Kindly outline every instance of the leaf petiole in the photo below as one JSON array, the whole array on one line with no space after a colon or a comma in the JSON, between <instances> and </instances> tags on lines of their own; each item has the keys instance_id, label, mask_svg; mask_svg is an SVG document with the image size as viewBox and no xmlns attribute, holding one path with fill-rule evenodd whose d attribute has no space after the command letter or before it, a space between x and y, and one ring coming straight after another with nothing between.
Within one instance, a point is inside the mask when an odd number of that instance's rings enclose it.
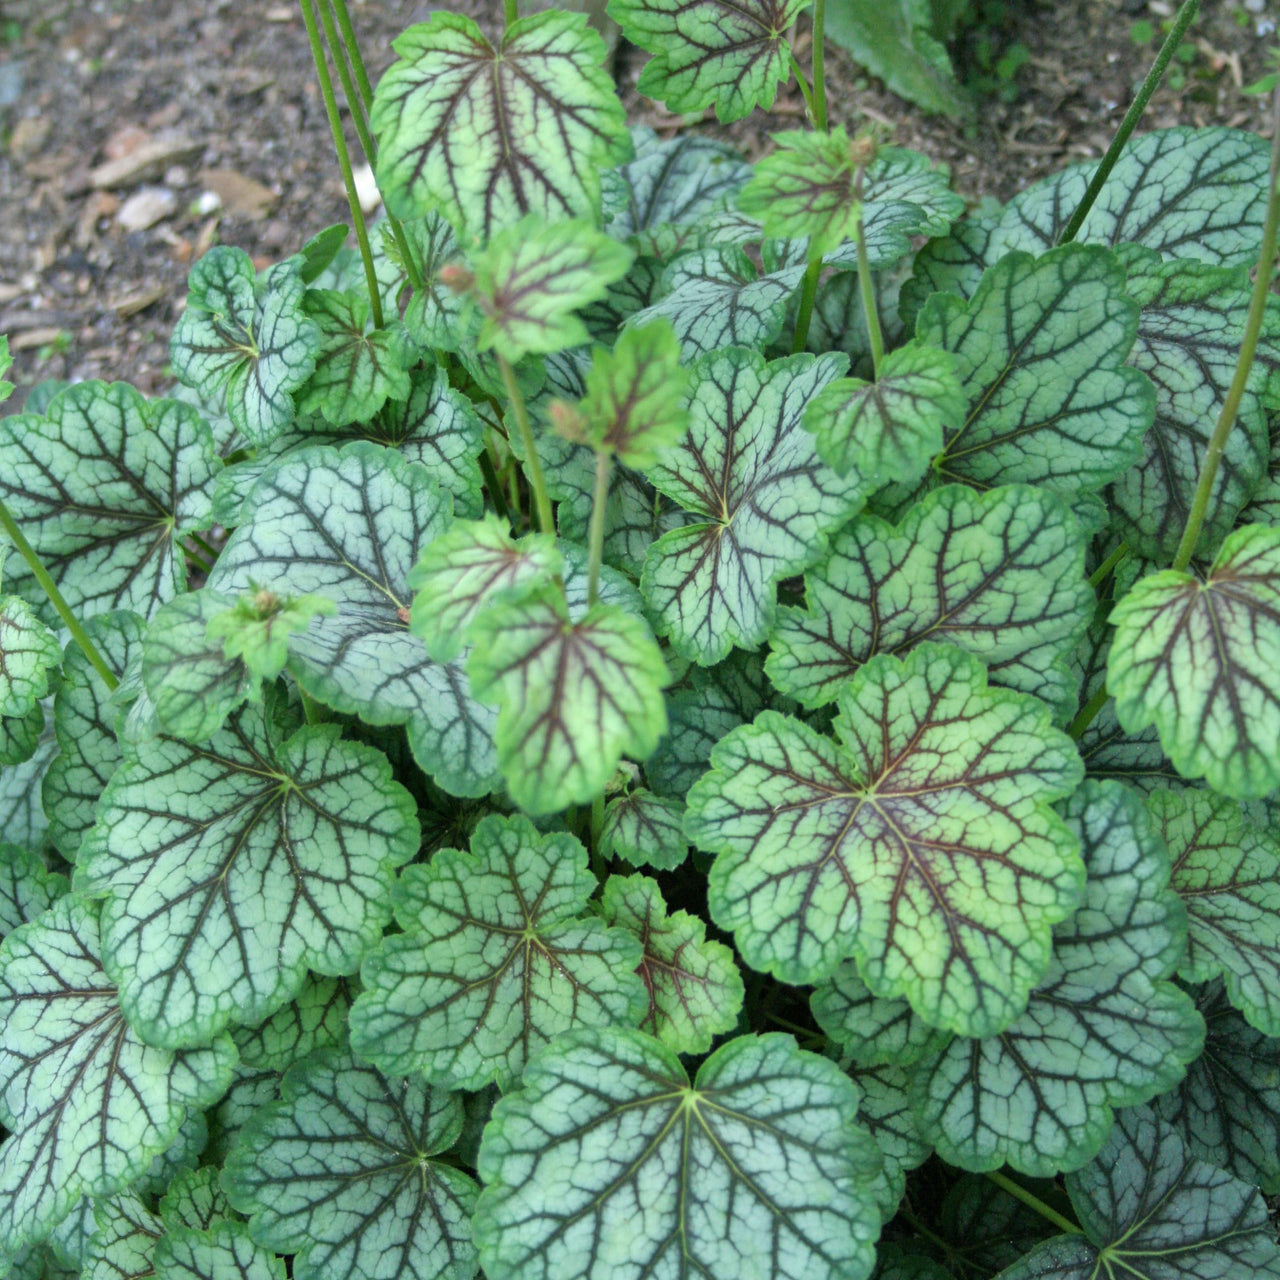
<instances>
[{"instance_id":1,"label":"leaf petiole","mask_svg":"<svg viewBox=\"0 0 1280 1280\"><path fill-rule=\"evenodd\" d=\"M878 382L884 355L884 342L878 314L874 283L872 279L861 207L864 177L866 169L864 164L857 171L854 184L854 194L859 206L855 231L855 240L857 253L859 289L870 346L874 377Z\"/></svg>"},{"instance_id":2,"label":"leaf petiole","mask_svg":"<svg viewBox=\"0 0 1280 1280\"><path fill-rule=\"evenodd\" d=\"M1078 1225L1046 1204L1031 1192L999 1171L988 1171L985 1175L989 1180L1067 1234L1084 1235L1083 1229Z\"/></svg>"},{"instance_id":3,"label":"leaf petiole","mask_svg":"<svg viewBox=\"0 0 1280 1280\"><path fill-rule=\"evenodd\" d=\"M612 453L606 449L599 449L596 453L595 481L589 533L588 604L593 606L597 599L605 533L607 507L613 464Z\"/></svg>"},{"instance_id":4,"label":"leaf petiole","mask_svg":"<svg viewBox=\"0 0 1280 1280\"><path fill-rule=\"evenodd\" d=\"M1192 559L1208 508L1212 490L1222 456L1248 382L1264 320L1280 235L1280 90L1278 86L1273 98L1273 130L1270 171L1270 188L1261 245L1247 321L1233 377L1209 442L1183 534L1171 568L1184 572Z\"/></svg>"},{"instance_id":5,"label":"leaf petiole","mask_svg":"<svg viewBox=\"0 0 1280 1280\"><path fill-rule=\"evenodd\" d=\"M1110 697L1105 682L1091 697L1068 727L1066 731L1071 738L1078 741L1106 704Z\"/></svg>"},{"instance_id":6,"label":"leaf petiole","mask_svg":"<svg viewBox=\"0 0 1280 1280\"><path fill-rule=\"evenodd\" d=\"M1121 542L1088 578L1088 584L1095 591L1130 553L1130 549L1127 543Z\"/></svg>"},{"instance_id":7,"label":"leaf petiole","mask_svg":"<svg viewBox=\"0 0 1280 1280\"><path fill-rule=\"evenodd\" d=\"M374 327L380 329L384 327L382 307L365 221L355 186L352 168L318 24L313 0L299 0L315 66L347 195L349 208L362 258Z\"/></svg>"},{"instance_id":8,"label":"leaf petiole","mask_svg":"<svg viewBox=\"0 0 1280 1280\"><path fill-rule=\"evenodd\" d=\"M1058 246L1074 241L1147 105L1159 84L1170 61L1179 47L1183 36L1198 12L1200 0L1184 0L1176 19L1143 83L1121 123L1115 137L1090 181L1081 202L1057 240Z\"/></svg>"},{"instance_id":9,"label":"leaf petiole","mask_svg":"<svg viewBox=\"0 0 1280 1280\"><path fill-rule=\"evenodd\" d=\"M555 528L551 504L540 460L536 451L534 437L525 402L511 365L503 356L498 355L497 359L510 406L525 450L524 466L533 496L540 531L554 536Z\"/></svg>"},{"instance_id":10,"label":"leaf petiole","mask_svg":"<svg viewBox=\"0 0 1280 1280\"><path fill-rule=\"evenodd\" d=\"M812 88L806 82L800 66L792 51L791 58L794 70L816 131L825 131L827 127L824 45L825 41L825 0L815 0L812 31ZM818 254L808 264L803 281L791 351L795 354L803 351L807 342L822 265L822 255Z\"/></svg>"},{"instance_id":11,"label":"leaf petiole","mask_svg":"<svg viewBox=\"0 0 1280 1280\"><path fill-rule=\"evenodd\" d=\"M39 557L24 535L5 504L0 499L0 527L23 559L50 601L65 626L109 689L113 691L118 687L118 680L71 610Z\"/></svg>"}]
</instances>

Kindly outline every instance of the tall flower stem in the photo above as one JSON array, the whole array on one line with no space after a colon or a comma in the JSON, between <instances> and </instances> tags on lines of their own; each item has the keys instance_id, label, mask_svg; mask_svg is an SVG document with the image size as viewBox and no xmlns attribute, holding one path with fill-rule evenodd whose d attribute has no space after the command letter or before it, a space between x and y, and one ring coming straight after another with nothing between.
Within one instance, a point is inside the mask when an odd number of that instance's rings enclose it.
<instances>
[{"instance_id":1,"label":"tall flower stem","mask_svg":"<svg viewBox=\"0 0 1280 1280\"><path fill-rule=\"evenodd\" d=\"M28 541L6 505L0 500L0 528L20 555L55 609L59 617L109 690L116 690L119 681L72 611L37 554Z\"/></svg>"},{"instance_id":2,"label":"tall flower stem","mask_svg":"<svg viewBox=\"0 0 1280 1280\"><path fill-rule=\"evenodd\" d=\"M1220 462L1251 372L1265 314L1275 262L1280 224L1280 89L1279 85L1274 93L1273 126L1269 195L1260 252L1246 325L1233 377L1209 442L1183 534L1172 565L1175 570L1184 571L1192 559L1206 514Z\"/></svg>"},{"instance_id":3,"label":"tall flower stem","mask_svg":"<svg viewBox=\"0 0 1280 1280\"><path fill-rule=\"evenodd\" d=\"M1199 0L1184 0L1175 21L1142 85L1124 117L1116 135L1089 183L1083 198L1058 239L1057 244L1065 244L1074 240L1107 180L1121 153L1161 80L1167 67L1199 9Z\"/></svg>"},{"instance_id":4,"label":"tall flower stem","mask_svg":"<svg viewBox=\"0 0 1280 1280\"><path fill-rule=\"evenodd\" d=\"M325 104L334 144L346 191L352 220L360 250L370 299L371 313L375 328L382 329L384 322L381 301L365 222L356 190L352 168L332 81L329 72L313 0L300 0L301 7L319 83Z\"/></svg>"},{"instance_id":5,"label":"tall flower stem","mask_svg":"<svg viewBox=\"0 0 1280 1280\"><path fill-rule=\"evenodd\" d=\"M604 544L607 506L613 463L612 453L605 449L599 449L596 454L595 482L589 532L588 603L593 606L597 599Z\"/></svg>"},{"instance_id":6,"label":"tall flower stem","mask_svg":"<svg viewBox=\"0 0 1280 1280\"><path fill-rule=\"evenodd\" d=\"M870 348L875 380L879 379L884 353L883 335L878 315L878 306L869 262L863 218L859 209L855 233L860 294ZM857 172L854 185L855 197L861 205L865 166L860 166Z\"/></svg>"},{"instance_id":7,"label":"tall flower stem","mask_svg":"<svg viewBox=\"0 0 1280 1280\"><path fill-rule=\"evenodd\" d=\"M812 117L814 129L822 133L827 127L827 114L825 80L825 0L815 0L812 31L812 45L811 84L806 87L805 98ZM822 256L817 254L808 264L803 281L791 351L797 354L805 349L812 318L822 266Z\"/></svg>"},{"instance_id":8,"label":"tall flower stem","mask_svg":"<svg viewBox=\"0 0 1280 1280\"><path fill-rule=\"evenodd\" d=\"M525 450L524 467L533 496L539 529L543 533L554 534L555 530L552 509L525 402L511 365L503 356L497 356L505 390Z\"/></svg>"},{"instance_id":9,"label":"tall flower stem","mask_svg":"<svg viewBox=\"0 0 1280 1280\"><path fill-rule=\"evenodd\" d=\"M367 111L372 92L366 97L368 82L350 19L343 4L338 22L342 29L340 34L335 25L336 6L343 0L321 0L320 16L351 113L352 121L365 156L371 166L376 162L377 148L368 126ZM410 285L417 291L423 287L422 278L399 220L387 209L386 221L398 248ZM353 70L357 66L363 79L359 90L353 80Z\"/></svg>"},{"instance_id":10,"label":"tall flower stem","mask_svg":"<svg viewBox=\"0 0 1280 1280\"><path fill-rule=\"evenodd\" d=\"M332 0L338 23L342 31L343 38L355 75L364 109L368 112L373 98L373 89L362 56L345 0Z\"/></svg>"},{"instance_id":11,"label":"tall flower stem","mask_svg":"<svg viewBox=\"0 0 1280 1280\"><path fill-rule=\"evenodd\" d=\"M518 0L504 0L504 24L508 28L519 20Z\"/></svg>"}]
</instances>

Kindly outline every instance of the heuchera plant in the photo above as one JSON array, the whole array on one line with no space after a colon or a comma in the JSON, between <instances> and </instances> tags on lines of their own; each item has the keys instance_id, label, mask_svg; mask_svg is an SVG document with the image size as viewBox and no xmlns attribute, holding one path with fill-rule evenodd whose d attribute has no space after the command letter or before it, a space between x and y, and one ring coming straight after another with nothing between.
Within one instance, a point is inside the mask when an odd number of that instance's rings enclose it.
<instances>
[{"instance_id":1,"label":"heuchera plant","mask_svg":"<svg viewBox=\"0 0 1280 1280\"><path fill-rule=\"evenodd\" d=\"M612 0L625 35L652 54L640 86L673 110L742 118L798 75L813 117L753 167L718 142L627 127L595 34L577 14L508 15L500 44L450 12L407 30L373 93L342 0L302 6L347 183L331 57L391 213L351 251L336 227L264 272L231 247L201 259L171 348L180 390L152 401L123 384L39 388L29 411L0 421L0 518L9 547L0 599L0 834L0 1248L9 1275L327 1280L881 1280L1280 1277L1263 1195L1280 1191L1280 309L1269 290L1280 219L1279 165L1260 138L1222 128L1131 134L1161 62L1100 169L1073 167L974 217L926 157L826 124L821 0L807 77L785 38L804 0Z\"/></svg>"}]
</instances>

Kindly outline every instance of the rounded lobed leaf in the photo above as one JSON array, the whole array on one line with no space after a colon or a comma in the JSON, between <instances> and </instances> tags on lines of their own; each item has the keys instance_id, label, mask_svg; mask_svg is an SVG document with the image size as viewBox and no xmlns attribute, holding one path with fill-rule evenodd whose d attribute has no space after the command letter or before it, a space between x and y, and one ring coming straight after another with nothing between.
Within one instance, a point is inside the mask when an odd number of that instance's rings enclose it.
<instances>
[{"instance_id":1,"label":"rounded lobed leaf","mask_svg":"<svg viewBox=\"0 0 1280 1280\"><path fill-rule=\"evenodd\" d=\"M186 574L178 544L182 536L211 524L211 483L220 467L208 427L193 407L174 400L149 401L124 383L83 382L65 390L54 399L43 417L25 413L0 420L0 495L72 609L81 618L113 609L132 609L146 616L184 588ZM33 600L44 596L25 565L10 556L5 585ZM41 616L52 624L56 615L50 605L40 605Z\"/></svg>"},{"instance_id":2,"label":"rounded lobed leaf","mask_svg":"<svg viewBox=\"0 0 1280 1280\"><path fill-rule=\"evenodd\" d=\"M527 818L489 815L476 826L469 853L451 849L437 851L428 867L412 866L402 876L397 893L397 919L405 933L386 938L362 968L363 990L351 1010L351 1039L354 1050L390 1074L423 1074L431 1083L477 1090L493 1080L505 1086L518 1077L529 1056L565 1031L583 1026L638 1023L648 1006L644 986L635 971L642 961L641 945L632 936L584 913L595 885L582 844L566 833L538 834Z\"/></svg>"},{"instance_id":3,"label":"rounded lobed leaf","mask_svg":"<svg viewBox=\"0 0 1280 1280\"><path fill-rule=\"evenodd\" d=\"M1154 723L1166 754L1184 778L1203 777L1214 790L1239 798L1261 797L1280 784L1280 531L1251 524L1229 535L1203 580L1189 572L1166 570L1143 577L1110 613L1116 632L1108 659L1108 687L1115 699L1117 717L1125 730L1135 735Z\"/></svg>"},{"instance_id":4,"label":"rounded lobed leaf","mask_svg":"<svg viewBox=\"0 0 1280 1280\"><path fill-rule=\"evenodd\" d=\"M103 794L98 828L81 849L75 884L82 893L106 895L102 918L104 963L119 982L126 1014L151 1042L173 1048L199 1044L227 1025L259 1022L302 988L308 968L331 974L353 973L391 917L389 898L394 869L413 856L420 841L413 800L392 778L386 758L372 748L341 740L337 725L305 726L286 738L267 706L242 712L206 746L197 748L167 737L137 746Z\"/></svg>"},{"instance_id":5,"label":"rounded lobed leaf","mask_svg":"<svg viewBox=\"0 0 1280 1280\"><path fill-rule=\"evenodd\" d=\"M568 1034L528 1065L520 1089L499 1101L484 1135L477 1167L486 1186L475 1213L476 1237L485 1274L494 1280L637 1280L643 1276L695 1274L757 1280L862 1280L871 1272L879 1217L871 1191L880 1160L868 1135L855 1122L857 1090L832 1062L798 1050L792 1038L778 1034L734 1039L706 1060L692 1085L674 1052L636 1030L611 1029Z\"/></svg>"},{"instance_id":6,"label":"rounded lobed leaf","mask_svg":"<svg viewBox=\"0 0 1280 1280\"><path fill-rule=\"evenodd\" d=\"M336 616L317 619L291 642L288 668L310 696L374 725L406 724L414 758L450 793L482 796L497 782L497 762L492 736L496 715L473 699L461 665L434 663L409 629L410 575L421 551L450 525L449 499L441 494L425 468L409 462L394 451L359 440L339 450L328 447L303 448L282 459L256 483L242 523L224 549L208 582L211 589L234 595L264 587L281 596L322 595L338 606Z\"/></svg>"},{"instance_id":7,"label":"rounded lobed leaf","mask_svg":"<svg viewBox=\"0 0 1280 1280\"><path fill-rule=\"evenodd\" d=\"M600 214L600 172L627 158L630 147L624 112L604 65L604 44L582 15L547 10L512 23L496 49L469 17L443 11L404 32L392 45L399 59L380 80L370 112L370 125L378 141L377 182L392 211L407 219L439 208L465 241L483 241L532 211L548 219Z\"/></svg>"},{"instance_id":8,"label":"rounded lobed leaf","mask_svg":"<svg viewBox=\"0 0 1280 1280\"><path fill-rule=\"evenodd\" d=\"M456 1142L464 1120L460 1096L434 1089L418 1081L395 1081L357 1063L346 1050L322 1050L296 1065L285 1077L281 1100L260 1110L241 1133L222 1175L232 1204L250 1217L249 1232L258 1244L294 1256L293 1275L299 1280L396 1280L429 1276L447 1280L468 1280L478 1269L469 1220L479 1189L464 1172L432 1158Z\"/></svg>"},{"instance_id":9,"label":"rounded lobed leaf","mask_svg":"<svg viewBox=\"0 0 1280 1280\"><path fill-rule=\"evenodd\" d=\"M606 806L597 842L600 853L607 858L620 857L634 866L647 865L660 870L671 870L685 861L688 853L688 842L683 832L684 804L680 800L655 794L642 788L636 788L626 795L611 799Z\"/></svg>"},{"instance_id":10,"label":"rounded lobed leaf","mask_svg":"<svg viewBox=\"0 0 1280 1280\"><path fill-rule=\"evenodd\" d=\"M978 1171L1008 1165L1039 1178L1079 1167L1095 1156L1111 1127L1113 1108L1138 1104L1175 1086L1203 1047L1204 1025L1190 998L1169 981L1185 947L1186 913L1168 886L1170 858L1139 797L1117 782L1088 782L1065 803L1065 820L1081 838L1087 878L1083 903L1072 918L1055 929L1053 960L1044 981L1032 992L1026 1012L996 1037L980 1040L957 1039L914 1071L911 1100L923 1133L947 1162Z\"/></svg>"},{"instance_id":11,"label":"rounded lobed leaf","mask_svg":"<svg viewBox=\"0 0 1280 1280\"><path fill-rule=\"evenodd\" d=\"M48 871L40 855L15 845L0 842L0 939L16 928L37 918L68 891L69 885L65 875Z\"/></svg>"},{"instance_id":12,"label":"rounded lobed leaf","mask_svg":"<svg viewBox=\"0 0 1280 1280\"><path fill-rule=\"evenodd\" d=\"M49 692L49 673L61 663L62 652L56 636L41 622L29 604L15 596L0 596L0 717L25 717Z\"/></svg>"},{"instance_id":13,"label":"rounded lobed leaf","mask_svg":"<svg viewBox=\"0 0 1280 1280\"><path fill-rule=\"evenodd\" d=\"M1083 771L1069 738L1051 727L1046 706L1024 695L987 688L982 665L956 647L921 644L905 661L877 655L849 680L840 695L834 742L795 719L771 711L725 736L712 753L712 770L689 792L686 831L695 844L718 855L710 873L709 906L713 920L732 931L746 963L793 983L820 982L851 956L874 994L904 997L928 1023L966 1035L993 1035L1022 1014L1031 988L1043 978L1050 960L1050 928L1076 908L1084 880L1077 839L1047 806L1073 790Z\"/></svg>"},{"instance_id":14,"label":"rounded lobed leaf","mask_svg":"<svg viewBox=\"0 0 1280 1280\"><path fill-rule=\"evenodd\" d=\"M1045 490L1019 484L978 493L960 486L945 486L915 505L896 528L870 515L859 516L835 536L828 558L805 575L807 609L783 608L771 636L766 671L777 687L810 708L834 701L845 679L878 652L902 655L925 639L946 639L982 659L993 683L1039 696L1065 719L1077 709L1077 678L1069 663L1096 607L1084 572L1088 537L1064 503Z\"/></svg>"},{"instance_id":15,"label":"rounded lobed leaf","mask_svg":"<svg viewBox=\"0 0 1280 1280\"><path fill-rule=\"evenodd\" d=\"M172 1229L154 1246L153 1261L157 1280L286 1280L286 1262L252 1242L244 1223L223 1220L206 1230Z\"/></svg>"}]
</instances>

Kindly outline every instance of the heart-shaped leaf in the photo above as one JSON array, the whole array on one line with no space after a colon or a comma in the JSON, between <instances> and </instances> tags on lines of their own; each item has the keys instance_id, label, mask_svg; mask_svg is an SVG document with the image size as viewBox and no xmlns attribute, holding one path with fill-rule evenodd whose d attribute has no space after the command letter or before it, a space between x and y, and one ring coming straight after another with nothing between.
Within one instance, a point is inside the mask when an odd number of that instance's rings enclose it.
<instances>
[{"instance_id":1,"label":"heart-shaped leaf","mask_svg":"<svg viewBox=\"0 0 1280 1280\"><path fill-rule=\"evenodd\" d=\"M210 526L210 484L220 467L208 427L192 407L174 400L147 401L129 385L85 381L60 393L49 407L47 418L23 413L0 420L0 494L72 609L82 617L117 608L131 609L146 616L183 589L187 577L177 543L187 533ZM46 621L56 617L26 566L12 556L6 566L6 588L36 603Z\"/></svg>"},{"instance_id":2,"label":"heart-shaped leaf","mask_svg":"<svg viewBox=\"0 0 1280 1280\"><path fill-rule=\"evenodd\" d=\"M633 865L649 865L661 870L670 870L684 862L688 853L688 843L683 831L684 804L680 800L657 795L642 788L636 788L626 795L615 798L607 803L598 838L598 847L605 857L620 857Z\"/></svg>"},{"instance_id":3,"label":"heart-shaped leaf","mask_svg":"<svg viewBox=\"0 0 1280 1280\"><path fill-rule=\"evenodd\" d=\"M439 208L466 241L484 240L532 211L549 219L600 215L600 172L627 158L630 147L624 112L604 65L604 44L582 15L547 10L510 24L496 49L469 17L443 11L403 33L392 45L400 58L379 81L369 119L378 141L377 183L390 208L402 217L413 217Z\"/></svg>"},{"instance_id":4,"label":"heart-shaped leaf","mask_svg":"<svg viewBox=\"0 0 1280 1280\"><path fill-rule=\"evenodd\" d=\"M1197 1006L1206 1023L1205 1051L1189 1068L1179 1087L1152 1100L1151 1107L1161 1118L1176 1126L1194 1156L1228 1171L1245 1182L1259 1185L1265 1194L1274 1195L1280 1187L1280 1041L1251 1027L1230 1003L1220 982L1211 982L1197 991Z\"/></svg>"},{"instance_id":5,"label":"heart-shaped leaf","mask_svg":"<svg viewBox=\"0 0 1280 1280\"><path fill-rule=\"evenodd\" d=\"M600 792L624 756L643 762L668 727L662 691L670 679L662 653L646 623L616 604L596 603L578 618L571 617L562 586L552 583L494 603L477 616L470 629L474 645L467 667L474 697L499 706L495 738L499 766L515 804L533 814L556 812L571 804L589 802Z\"/></svg>"},{"instance_id":6,"label":"heart-shaped leaf","mask_svg":"<svg viewBox=\"0 0 1280 1280\"><path fill-rule=\"evenodd\" d=\"M341 1275L356 1280L396 1280L429 1276L470 1277L478 1269L469 1220L479 1188L464 1172L433 1158L456 1142L464 1120L460 1098L415 1081L393 1081L355 1062L348 1050L322 1050L291 1069L284 1079L282 1099L260 1111L242 1133L223 1173L231 1203L250 1217L249 1232L259 1244L294 1256L294 1274L301 1280Z\"/></svg>"},{"instance_id":7,"label":"heart-shaped leaf","mask_svg":"<svg viewBox=\"0 0 1280 1280\"><path fill-rule=\"evenodd\" d=\"M634 253L584 220L547 223L533 215L496 233L474 260L475 286L484 316L477 337L478 351L493 349L512 364L529 354L546 354L587 343L590 334L576 312L604 297L609 286L626 274Z\"/></svg>"},{"instance_id":8,"label":"heart-shaped leaf","mask_svg":"<svg viewBox=\"0 0 1280 1280\"><path fill-rule=\"evenodd\" d=\"M0 947L0 1114L11 1135L0 1149L0 1248L12 1252L24 1243L44 1239L83 1196L110 1196L140 1178L175 1138L189 1108L210 1105L229 1084L235 1051L224 1036L192 1052L179 1055L144 1044L123 1016L118 992L100 967L98 929L93 908L68 896L35 921L12 932Z\"/></svg>"},{"instance_id":9,"label":"heart-shaped leaf","mask_svg":"<svg viewBox=\"0 0 1280 1280\"><path fill-rule=\"evenodd\" d=\"M1050 726L1048 708L1026 695L987 688L982 664L958 648L929 643L918 647L904 661L878 655L846 682L839 696L835 743L794 718L767 711L722 739L712 753L712 769L689 793L686 831L698 846L719 854L710 874L709 905L714 921L732 931L745 961L791 983L819 982L850 956L873 993L904 997L930 1024L970 1035L993 1035L1018 1017L1049 964L1051 927L1076 908L1084 879L1076 838L1047 806L1075 789L1083 771L1069 739Z\"/></svg>"},{"instance_id":10,"label":"heart-shaped leaf","mask_svg":"<svg viewBox=\"0 0 1280 1280\"><path fill-rule=\"evenodd\" d=\"M1108 687L1113 695L1120 724L1133 735L1155 724L1166 754L1184 778L1204 777L1214 790L1240 798L1260 797L1280 785L1280 531L1254 525L1238 529L1227 538L1204 579L1189 572L1166 570L1143 577L1110 613L1116 632L1108 660Z\"/></svg>"},{"instance_id":11,"label":"heart-shaped leaf","mask_svg":"<svg viewBox=\"0 0 1280 1280\"><path fill-rule=\"evenodd\" d=\"M929 299L917 319L916 336L923 342L955 353L969 412L947 430L944 447L934 464L939 476L980 487L1020 481L1043 485L1068 498L1095 490L1126 471L1140 456L1142 438L1154 419L1154 393L1146 376L1124 365L1137 331L1138 307L1125 294L1125 274L1113 254L1096 247L1069 244L1035 258L1023 253L1008 254L986 273L968 304L946 293Z\"/></svg>"},{"instance_id":12,"label":"heart-shaped leaf","mask_svg":"<svg viewBox=\"0 0 1280 1280\"><path fill-rule=\"evenodd\" d=\"M75 883L81 892L107 895L102 918L104 965L119 981L127 1014L151 1042L175 1048L199 1044L230 1023L257 1023L301 989L308 968L332 974L353 973L390 918L389 892L394 868L411 858L419 846L414 802L391 777L386 758L371 748L341 740L337 725L305 726L289 736L271 718L272 699L265 709L250 706L202 748L164 737L135 747L104 793L98 826L81 848Z\"/></svg>"},{"instance_id":13,"label":"heart-shaped leaf","mask_svg":"<svg viewBox=\"0 0 1280 1280\"><path fill-rule=\"evenodd\" d=\"M1280 1277L1280 1253L1269 1224L1266 1206L1257 1188L1193 1157L1178 1134L1144 1107L1122 1110L1107 1142L1093 1163L1066 1177L1066 1187L1085 1234L1054 1237L1034 1249L1002 1273L1002 1280L1085 1280L1089 1277L1120 1275L1136 1280L1204 1280L1208 1277Z\"/></svg>"},{"instance_id":14,"label":"heart-shaped leaf","mask_svg":"<svg viewBox=\"0 0 1280 1280\"><path fill-rule=\"evenodd\" d=\"M844 680L877 652L903 654L925 639L945 639L982 658L993 682L1041 697L1065 719L1076 709L1078 687L1069 661L1092 616L1096 602L1084 574L1087 537L1064 503L1045 490L1019 484L980 493L949 485L913 506L897 529L870 515L860 516L836 535L828 558L806 574L806 609L783 608L770 638L772 651L765 668L777 687L810 708L834 701Z\"/></svg>"},{"instance_id":15,"label":"heart-shaped leaf","mask_svg":"<svg viewBox=\"0 0 1280 1280\"><path fill-rule=\"evenodd\" d=\"M947 1162L978 1171L1005 1165L1036 1177L1080 1167L1097 1153L1112 1124L1112 1108L1134 1105L1174 1086L1203 1047L1204 1025L1189 997L1169 981L1185 946L1186 913L1168 886L1170 858L1138 796L1117 783L1089 783L1068 800L1064 816L1081 838L1087 876L1084 901L1073 918L1055 929L1053 961L1044 981L1032 993L1027 1011L997 1037L981 1040L956 1039L935 1059L917 1066L912 1100L923 1132Z\"/></svg>"},{"instance_id":16,"label":"heart-shaped leaf","mask_svg":"<svg viewBox=\"0 0 1280 1280\"><path fill-rule=\"evenodd\" d=\"M342 448L318 447L296 451L271 468L254 487L243 523L225 547L208 582L211 588L234 595L264 587L281 596L322 595L337 604L336 616L317 619L290 643L289 669L309 696L373 724L406 724L415 758L446 790L463 795L487 794L498 778L492 735L496 716L473 699L460 663L436 664L409 629L410 573L421 551L450 525L449 504L424 468L390 451L362 441Z\"/></svg>"},{"instance_id":17,"label":"heart-shaped leaf","mask_svg":"<svg viewBox=\"0 0 1280 1280\"><path fill-rule=\"evenodd\" d=\"M1280 844L1273 835L1247 824L1237 803L1201 790L1155 791L1148 803L1174 859L1173 887L1185 901L1189 919L1188 950L1178 970L1187 982L1202 983L1221 975L1229 998L1253 1026L1268 1036L1280 1036Z\"/></svg>"},{"instance_id":18,"label":"heart-shaped leaf","mask_svg":"<svg viewBox=\"0 0 1280 1280\"><path fill-rule=\"evenodd\" d=\"M826 536L857 510L869 489L857 476L842 480L822 464L801 421L807 402L839 373L842 357L799 355L767 363L755 353L731 348L694 363L690 383L690 427L686 437L647 473L655 486L700 521L666 534L649 548L641 589L678 652L706 666L723 659L735 644L752 649L764 640L775 611L776 582L807 567L822 555Z\"/></svg>"},{"instance_id":19,"label":"heart-shaped leaf","mask_svg":"<svg viewBox=\"0 0 1280 1280\"><path fill-rule=\"evenodd\" d=\"M416 866L403 873L396 897L396 915L404 933L386 938L362 968L363 989L351 1011L353 1050L391 1074L418 1074L439 1085L477 1089L494 1080L504 1086L517 1079L531 1054L574 1027L638 1024L648 1005L644 986L635 971L643 958L637 939L586 913L595 884L583 845L566 833L539 834L525 817L481 819L472 837L470 853L454 849L437 851L428 867Z\"/></svg>"},{"instance_id":20,"label":"heart-shaped leaf","mask_svg":"<svg viewBox=\"0 0 1280 1280\"><path fill-rule=\"evenodd\" d=\"M957 377L955 358L948 352L911 341L885 356L877 380L840 379L828 385L811 401L804 414L803 425L814 434L818 453L839 476L854 472L879 485L891 480L908 485L924 474L930 462L942 449L945 429L963 421L969 401Z\"/></svg>"},{"instance_id":21,"label":"heart-shaped leaf","mask_svg":"<svg viewBox=\"0 0 1280 1280\"><path fill-rule=\"evenodd\" d=\"M638 970L648 992L648 1010L639 1027L679 1053L707 1053L716 1034L734 1029L742 1006L744 987L730 948L706 938L704 922L682 910L669 914L656 880L639 874L626 877L613 876L606 882L600 908L605 922L635 935L644 950Z\"/></svg>"},{"instance_id":22,"label":"heart-shaped leaf","mask_svg":"<svg viewBox=\"0 0 1280 1280\"><path fill-rule=\"evenodd\" d=\"M743 118L757 106L767 111L772 107L779 83L790 77L789 47L785 33L807 7L810 0L745 0L740 4L723 0L612 0L607 11L630 41L654 56L640 73L639 92L663 102L675 113L698 112L713 105L721 122Z\"/></svg>"},{"instance_id":23,"label":"heart-shaped leaf","mask_svg":"<svg viewBox=\"0 0 1280 1280\"><path fill-rule=\"evenodd\" d=\"M300 275L283 263L265 276L261 288L251 260L242 249L218 245L202 257L190 271L187 307L174 330L169 355L177 378L208 400L223 406L234 427L255 443L268 441L295 419L296 409L293 397L313 376L322 341L321 330L303 306L305 287Z\"/></svg>"},{"instance_id":24,"label":"heart-shaped leaf","mask_svg":"<svg viewBox=\"0 0 1280 1280\"><path fill-rule=\"evenodd\" d=\"M879 1159L870 1138L854 1121L858 1092L832 1062L798 1050L790 1037L774 1034L733 1039L705 1061L692 1085L675 1052L636 1030L611 1029L568 1034L528 1065L519 1090L499 1100L484 1135L477 1167L485 1184L474 1221L482 1265L490 1280L555 1280L570 1275L643 1275L768 1276L775 1280L863 1280L871 1271L880 1217L870 1195Z\"/></svg>"}]
</instances>

